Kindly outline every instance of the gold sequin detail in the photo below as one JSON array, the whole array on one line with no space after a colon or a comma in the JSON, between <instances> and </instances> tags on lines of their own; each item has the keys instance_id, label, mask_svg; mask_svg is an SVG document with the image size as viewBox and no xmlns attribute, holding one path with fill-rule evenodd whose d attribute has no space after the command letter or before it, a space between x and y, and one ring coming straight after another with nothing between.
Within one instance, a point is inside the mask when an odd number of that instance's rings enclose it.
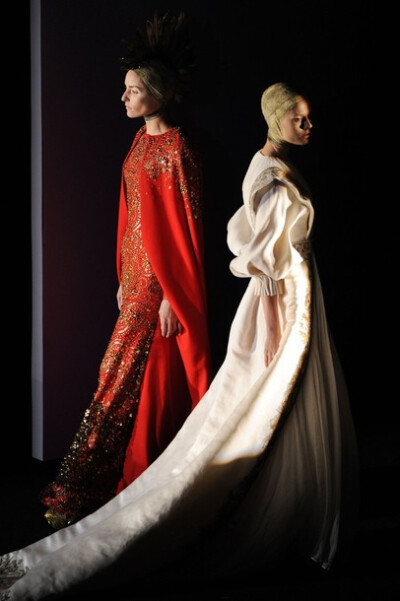
<instances>
[{"instance_id":1,"label":"gold sequin detail","mask_svg":"<svg viewBox=\"0 0 400 601\"><path fill-rule=\"evenodd\" d=\"M200 192L198 184L189 194L190 182L200 180L198 165L195 160L195 156L178 128L174 128L159 136L142 135L129 153L124 165L124 180L127 202L128 220L121 247L121 283L123 295L123 305L100 367L98 387L93 399L85 414L68 452L63 460L57 478L42 491L42 502L52 510L63 515L70 524L96 509L114 496L122 471L126 448L130 438L140 399L140 387L158 318L158 312L162 297L162 291L142 242L141 217L141 203L147 200L141 197L141 183L143 175L151 180L152 186L174 186L177 202L184 202L187 213L196 218L200 215ZM177 184L188 179L188 186Z\"/></svg>"},{"instance_id":2,"label":"gold sequin detail","mask_svg":"<svg viewBox=\"0 0 400 601\"><path fill-rule=\"evenodd\" d=\"M149 181L155 186L159 186L160 175L163 175L163 185L180 192L176 196L177 202L183 202L189 219L199 219L202 215L202 178L199 155L190 144L179 127L172 128L163 134L154 136L145 134L144 126L141 131L142 135L137 143L136 150L144 156L143 169Z\"/></svg>"}]
</instances>

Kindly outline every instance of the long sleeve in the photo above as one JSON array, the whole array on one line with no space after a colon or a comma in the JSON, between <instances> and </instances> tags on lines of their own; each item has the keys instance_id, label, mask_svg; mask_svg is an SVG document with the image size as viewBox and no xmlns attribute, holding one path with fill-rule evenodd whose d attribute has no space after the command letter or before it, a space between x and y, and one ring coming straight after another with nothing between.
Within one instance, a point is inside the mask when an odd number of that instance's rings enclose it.
<instances>
[{"instance_id":1,"label":"long sleeve","mask_svg":"<svg viewBox=\"0 0 400 601\"><path fill-rule=\"evenodd\" d=\"M278 294L281 288L280 282L294 266L300 264L303 260L303 254L301 250L301 243L308 237L311 207L308 202L296 194L296 189L282 179L273 178L265 185L254 191L248 202L237 211L228 224L228 245L232 253L237 256L230 262L230 268L233 274L238 277L252 277L257 279L256 294Z\"/></svg>"},{"instance_id":2,"label":"long sleeve","mask_svg":"<svg viewBox=\"0 0 400 601\"><path fill-rule=\"evenodd\" d=\"M203 249L202 194L201 170L196 156L185 140L180 140L179 145L172 148L167 167L162 169L155 177L153 172L143 171L141 178L142 200L142 230L143 242L154 270L166 297L184 328L184 332L178 337L177 341L188 378L188 382L194 407L208 388L211 375L211 355L209 345L206 292Z\"/></svg>"}]
</instances>

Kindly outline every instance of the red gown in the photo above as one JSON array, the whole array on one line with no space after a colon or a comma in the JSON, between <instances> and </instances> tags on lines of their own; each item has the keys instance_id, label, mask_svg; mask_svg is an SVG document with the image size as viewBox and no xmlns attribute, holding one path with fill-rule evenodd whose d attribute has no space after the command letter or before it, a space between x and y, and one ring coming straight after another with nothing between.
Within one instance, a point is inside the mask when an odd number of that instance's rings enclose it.
<instances>
[{"instance_id":1,"label":"red gown","mask_svg":"<svg viewBox=\"0 0 400 601\"><path fill-rule=\"evenodd\" d=\"M147 135L144 125L137 133L124 163L121 183L117 243L117 269L123 295L122 308L100 367L98 388L56 477L42 492L41 499L46 506L65 515L71 523L94 511L130 483L155 460L173 438L185 419L207 390L211 377L211 368L203 255L202 194L199 160L178 126L156 136ZM184 329L180 336L166 338L161 336L158 312L162 298L167 298Z\"/></svg>"}]
</instances>

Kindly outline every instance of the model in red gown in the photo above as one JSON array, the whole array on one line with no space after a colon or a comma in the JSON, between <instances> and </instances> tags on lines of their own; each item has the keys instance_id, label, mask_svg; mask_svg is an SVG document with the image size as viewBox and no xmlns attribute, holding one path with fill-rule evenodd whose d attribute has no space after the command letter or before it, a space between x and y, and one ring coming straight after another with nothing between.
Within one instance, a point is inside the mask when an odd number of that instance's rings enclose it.
<instances>
[{"instance_id":1,"label":"model in red gown","mask_svg":"<svg viewBox=\"0 0 400 601\"><path fill-rule=\"evenodd\" d=\"M137 133L123 166L120 199L117 245L117 269L122 290L123 304L99 371L98 388L55 479L42 491L41 500L52 511L65 516L67 523L72 523L98 508L135 479L167 446L207 389L211 378L211 368L203 255L202 190L201 168L196 154L180 128L174 126L161 135L148 135L144 125ZM183 327L183 333L169 338L161 336L158 311L163 298L167 299Z\"/></svg>"}]
</instances>

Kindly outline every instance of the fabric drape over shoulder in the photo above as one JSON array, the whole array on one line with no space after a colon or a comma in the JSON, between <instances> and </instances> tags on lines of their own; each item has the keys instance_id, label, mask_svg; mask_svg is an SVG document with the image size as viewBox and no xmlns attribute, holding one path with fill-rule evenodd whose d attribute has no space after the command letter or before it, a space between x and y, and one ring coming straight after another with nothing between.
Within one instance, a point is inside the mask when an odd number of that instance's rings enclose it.
<instances>
[{"instance_id":1,"label":"fabric drape over shoulder","mask_svg":"<svg viewBox=\"0 0 400 601\"><path fill-rule=\"evenodd\" d=\"M184 328L184 333L177 340L187 374L189 387L194 407L208 386L211 371L207 313L207 303L204 270L204 236L202 214L202 179L198 158L179 128L174 128L175 135L170 136L169 153L163 154L162 160L143 165L140 177L142 233L143 242L153 269L167 299ZM125 185L122 179L120 193L117 242L117 274L121 277L121 245L128 218ZM132 148L138 143L142 136L152 137L146 134L144 125L136 134Z\"/></svg>"},{"instance_id":2,"label":"fabric drape over shoulder","mask_svg":"<svg viewBox=\"0 0 400 601\"><path fill-rule=\"evenodd\" d=\"M11 600L37 600L50 593L105 588L164 570L181 578L205 580L215 577L236 575L295 555L329 569L355 521L357 490L357 449L345 382L328 327L317 267L308 243L313 220L311 201L301 194L279 161L256 153L242 184L244 204L228 223L228 244L234 255L230 268L237 277L247 277L249 282L231 325L226 356L210 387L165 451L143 474L114 499L83 520L32 545L1 557L4 582L18 579L7 591ZM279 348L270 366L264 365L265 324L261 295L278 293L282 335Z\"/></svg>"},{"instance_id":3,"label":"fabric drape over shoulder","mask_svg":"<svg viewBox=\"0 0 400 601\"><path fill-rule=\"evenodd\" d=\"M231 219L228 225L228 247L237 257L231 263L231 271L238 277L257 277L258 293L274 294L279 291L278 281L286 277L290 269L303 261L304 250L311 231L314 213L310 201L299 195L295 187L285 176L285 167L272 166L262 170L245 193L246 202Z\"/></svg>"}]
</instances>

